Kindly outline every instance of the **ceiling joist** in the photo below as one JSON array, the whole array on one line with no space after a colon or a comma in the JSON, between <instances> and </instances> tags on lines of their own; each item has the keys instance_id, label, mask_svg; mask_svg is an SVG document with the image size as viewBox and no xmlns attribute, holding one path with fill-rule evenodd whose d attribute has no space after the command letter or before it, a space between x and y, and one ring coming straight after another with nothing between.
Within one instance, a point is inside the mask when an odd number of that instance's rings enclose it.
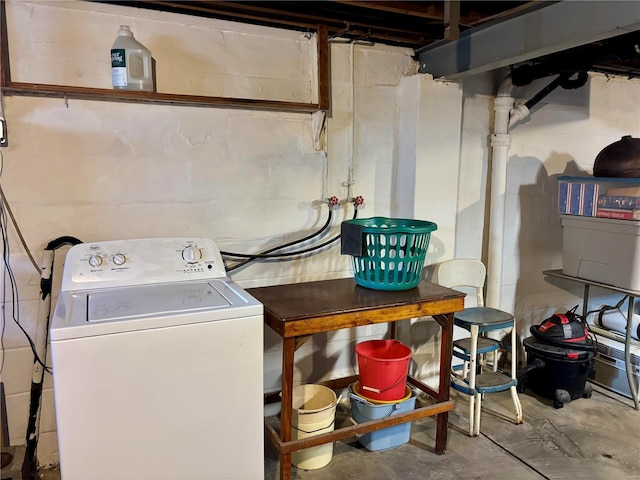
<instances>
[{"instance_id":1,"label":"ceiling joist","mask_svg":"<svg viewBox=\"0 0 640 480\"><path fill-rule=\"evenodd\" d=\"M410 48L423 57L421 72L430 72L434 66L435 76L467 75L523 61L536 61L537 56L544 57L559 49L569 49L601 37L586 35L588 30L599 31L599 24L612 15L626 16L640 10L640 1L601 0L597 1L546 0L516 1L441 0L437 1L379 1L363 0L280 1L139 0L87 0L108 3L302 31L315 31L319 24L325 25L330 39L340 38L347 41L362 39L372 42ZM598 71L635 77L640 76L640 52L636 58L608 55L606 59L597 59ZM578 42L561 38L561 34L577 35L582 28L586 36ZM556 14L548 16L538 14L532 21L521 18L548 9ZM459 15L450 8L459 5ZM455 30L456 24L459 28L459 39ZM501 32L492 36L491 31ZM546 22L542 26L535 22Z\"/></svg>"}]
</instances>

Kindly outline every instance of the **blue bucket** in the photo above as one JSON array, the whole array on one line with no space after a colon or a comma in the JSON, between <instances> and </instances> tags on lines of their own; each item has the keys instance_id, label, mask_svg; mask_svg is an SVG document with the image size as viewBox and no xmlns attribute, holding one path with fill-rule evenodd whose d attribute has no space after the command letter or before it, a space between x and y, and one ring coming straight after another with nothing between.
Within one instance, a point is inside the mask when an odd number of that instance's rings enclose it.
<instances>
[{"instance_id":1,"label":"blue bucket","mask_svg":"<svg viewBox=\"0 0 640 480\"><path fill-rule=\"evenodd\" d=\"M353 385L349 385L349 393L351 408L351 419L356 424L384 418L413 410L415 406L416 396L412 393L408 399L396 403L384 404L374 404L356 394L353 389ZM395 448L408 442L410 438L412 421L357 436L359 443L369 451L374 451L387 450Z\"/></svg>"}]
</instances>

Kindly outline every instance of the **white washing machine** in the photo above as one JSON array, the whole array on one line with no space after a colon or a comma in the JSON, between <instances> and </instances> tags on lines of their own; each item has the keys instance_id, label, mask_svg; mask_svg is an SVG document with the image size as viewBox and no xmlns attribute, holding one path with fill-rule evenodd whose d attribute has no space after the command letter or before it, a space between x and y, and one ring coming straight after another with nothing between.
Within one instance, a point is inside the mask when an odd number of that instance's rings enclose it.
<instances>
[{"instance_id":1,"label":"white washing machine","mask_svg":"<svg viewBox=\"0 0 640 480\"><path fill-rule=\"evenodd\" d=\"M50 327L50 335L61 474L63 480L119 480L264 479L263 420L263 306L227 277L219 250L211 239L173 239L142 239L79 244L71 248L66 256L61 289Z\"/></svg>"}]
</instances>

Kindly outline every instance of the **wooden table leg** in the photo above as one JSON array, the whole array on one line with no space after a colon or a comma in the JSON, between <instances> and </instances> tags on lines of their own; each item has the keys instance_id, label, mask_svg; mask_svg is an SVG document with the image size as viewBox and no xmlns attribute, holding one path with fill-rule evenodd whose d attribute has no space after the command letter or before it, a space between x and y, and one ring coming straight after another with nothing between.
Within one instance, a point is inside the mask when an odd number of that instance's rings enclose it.
<instances>
[{"instance_id":1,"label":"wooden table leg","mask_svg":"<svg viewBox=\"0 0 640 480\"><path fill-rule=\"evenodd\" d=\"M283 443L292 440L291 428L292 424L292 402L294 359L294 355L296 347L296 339L292 337L283 339L282 376L282 393L281 406L280 437ZM291 453L280 453L279 457L280 463L280 480L291 480Z\"/></svg>"},{"instance_id":2,"label":"wooden table leg","mask_svg":"<svg viewBox=\"0 0 640 480\"><path fill-rule=\"evenodd\" d=\"M438 394L437 399L440 402L449 400L450 394L450 373L452 357L453 328L454 322L454 314L447 314L434 317L441 327L441 345ZM442 455L446 449L448 430L448 411L437 414L436 429L436 439L435 452Z\"/></svg>"}]
</instances>

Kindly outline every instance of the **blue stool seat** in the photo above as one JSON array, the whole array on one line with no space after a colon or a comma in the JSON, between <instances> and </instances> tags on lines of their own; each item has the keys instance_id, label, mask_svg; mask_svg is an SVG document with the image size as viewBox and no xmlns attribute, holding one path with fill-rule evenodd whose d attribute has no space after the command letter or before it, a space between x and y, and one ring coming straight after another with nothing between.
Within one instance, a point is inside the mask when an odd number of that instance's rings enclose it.
<instances>
[{"instance_id":1,"label":"blue stool seat","mask_svg":"<svg viewBox=\"0 0 640 480\"><path fill-rule=\"evenodd\" d=\"M455 325L469 330L471 325L477 325L481 331L488 331L512 327L514 322L514 316L501 310L493 308L481 306L468 308L455 314Z\"/></svg>"},{"instance_id":2,"label":"blue stool seat","mask_svg":"<svg viewBox=\"0 0 640 480\"><path fill-rule=\"evenodd\" d=\"M501 341L486 337L478 337L477 353L480 354L489 353L495 351L501 347ZM462 338L464 339L457 340L453 342L454 347L463 352L467 357L468 362L468 356L471 351L471 347L472 347L470 338ZM458 357L462 359L462 356Z\"/></svg>"},{"instance_id":3,"label":"blue stool seat","mask_svg":"<svg viewBox=\"0 0 640 480\"><path fill-rule=\"evenodd\" d=\"M475 380L476 384L473 390L470 388L467 378L463 381L455 381L451 383L452 388L467 395L473 395L487 393L494 393L507 390L517 386L517 379L513 379L508 374L498 371L496 372L489 372L476 375Z\"/></svg>"},{"instance_id":4,"label":"blue stool seat","mask_svg":"<svg viewBox=\"0 0 640 480\"><path fill-rule=\"evenodd\" d=\"M476 389L478 393L493 393L507 390L517 386L517 379L509 377L511 375L498 371L496 372L489 372L476 375Z\"/></svg>"}]
</instances>

